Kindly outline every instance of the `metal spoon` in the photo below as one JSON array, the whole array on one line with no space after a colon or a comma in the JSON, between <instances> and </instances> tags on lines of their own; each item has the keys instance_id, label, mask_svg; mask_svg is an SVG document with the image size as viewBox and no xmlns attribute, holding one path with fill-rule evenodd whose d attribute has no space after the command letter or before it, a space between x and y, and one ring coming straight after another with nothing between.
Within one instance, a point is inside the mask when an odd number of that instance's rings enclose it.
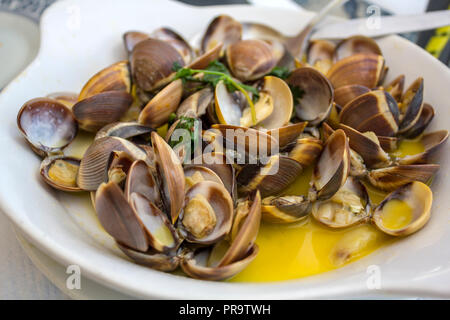
<instances>
[{"instance_id":1,"label":"metal spoon","mask_svg":"<svg viewBox=\"0 0 450 320\"><path fill-rule=\"evenodd\" d=\"M300 33L295 36L291 37L286 36L269 26L258 23L246 22L242 23L243 29L243 38L260 38L279 41L285 45L285 47L292 57L296 57L301 58L306 48L312 31L316 24L322 20L331 10L343 4L346 0L332 0L313 17L309 23L302 29Z\"/></svg>"}]
</instances>

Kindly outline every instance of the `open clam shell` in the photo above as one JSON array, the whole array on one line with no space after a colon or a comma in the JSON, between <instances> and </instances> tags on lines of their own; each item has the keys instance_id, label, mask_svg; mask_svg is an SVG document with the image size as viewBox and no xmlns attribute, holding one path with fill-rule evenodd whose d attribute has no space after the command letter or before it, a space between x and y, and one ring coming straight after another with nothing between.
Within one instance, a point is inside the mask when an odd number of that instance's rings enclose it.
<instances>
[{"instance_id":1,"label":"open clam shell","mask_svg":"<svg viewBox=\"0 0 450 320\"><path fill-rule=\"evenodd\" d=\"M350 171L350 154L348 140L343 130L339 129L334 132L326 141L323 150L313 171L312 184L317 193L317 200L325 200L331 198L344 184Z\"/></svg>"},{"instance_id":2,"label":"open clam shell","mask_svg":"<svg viewBox=\"0 0 450 320\"><path fill-rule=\"evenodd\" d=\"M150 100L142 110L139 115L138 122L141 124L156 128L166 123L169 119L170 114L176 111L180 103L183 92L183 85L181 79L177 79L169 84L165 87L156 95Z\"/></svg>"},{"instance_id":3,"label":"open clam shell","mask_svg":"<svg viewBox=\"0 0 450 320\"><path fill-rule=\"evenodd\" d=\"M219 176L212 170L206 167L199 165L185 165L184 168L184 172L186 183L186 189L190 188L196 184L202 181L211 181L223 185L223 183Z\"/></svg>"},{"instance_id":4,"label":"open clam shell","mask_svg":"<svg viewBox=\"0 0 450 320\"><path fill-rule=\"evenodd\" d=\"M308 64L312 66L322 73L326 74L331 66L332 65L333 55L335 48L334 43L326 40L322 40L314 40L310 41L307 51L307 60Z\"/></svg>"},{"instance_id":5,"label":"open clam shell","mask_svg":"<svg viewBox=\"0 0 450 320\"><path fill-rule=\"evenodd\" d=\"M241 40L227 46L226 53L227 63L230 68L233 75L242 81L248 81L260 78L271 71L276 65L278 61L278 57L271 46L266 42L262 40Z\"/></svg>"},{"instance_id":6,"label":"open clam shell","mask_svg":"<svg viewBox=\"0 0 450 320\"><path fill-rule=\"evenodd\" d=\"M289 124L285 126L279 128L268 130L267 133L271 136L277 137L280 149L284 149L287 146L293 142L301 135L308 123L306 122L299 122L294 124Z\"/></svg>"},{"instance_id":7,"label":"open clam shell","mask_svg":"<svg viewBox=\"0 0 450 320\"><path fill-rule=\"evenodd\" d=\"M81 129L90 132L96 132L106 125L117 121L124 115L131 105L133 101L132 95L124 91L108 91L106 92L102 92L88 97L76 103L72 109L76 119Z\"/></svg>"},{"instance_id":8,"label":"open clam shell","mask_svg":"<svg viewBox=\"0 0 450 320\"><path fill-rule=\"evenodd\" d=\"M403 94L404 87L405 81L405 77L404 75L400 75L385 86L385 90L390 93L395 100L399 102L400 102Z\"/></svg>"},{"instance_id":9,"label":"open clam shell","mask_svg":"<svg viewBox=\"0 0 450 320\"><path fill-rule=\"evenodd\" d=\"M132 249L143 252L147 251L149 246L148 239L141 221L137 217L135 212L128 202L119 186L113 182L102 183L97 190L95 198L95 207L97 212L97 216L104 229L117 241Z\"/></svg>"},{"instance_id":10,"label":"open clam shell","mask_svg":"<svg viewBox=\"0 0 450 320\"><path fill-rule=\"evenodd\" d=\"M135 31L128 31L123 34L123 40L126 51L130 54L135 46L140 42L141 42L149 38L149 34L143 32Z\"/></svg>"},{"instance_id":11,"label":"open clam shell","mask_svg":"<svg viewBox=\"0 0 450 320\"><path fill-rule=\"evenodd\" d=\"M192 94L188 97L181 103L177 109L176 114L178 118L182 116L186 117L197 118L201 117L205 114L208 107L213 103L214 99L214 95L211 88L207 87L200 90Z\"/></svg>"},{"instance_id":12,"label":"open clam shell","mask_svg":"<svg viewBox=\"0 0 450 320\"><path fill-rule=\"evenodd\" d=\"M78 101L80 101L95 95L99 93L110 91L121 91L129 93L131 92L131 78L130 69L128 61L121 61L109 66L100 71L90 78L87 82L83 87L79 94Z\"/></svg>"},{"instance_id":13,"label":"open clam shell","mask_svg":"<svg viewBox=\"0 0 450 320\"><path fill-rule=\"evenodd\" d=\"M399 115L398 106L395 100L387 93L381 90L374 90L358 97L352 100L344 106L340 113L339 118L341 123L351 127L361 132L372 131L379 136L392 136L396 134L398 130L398 121Z\"/></svg>"},{"instance_id":14,"label":"open clam shell","mask_svg":"<svg viewBox=\"0 0 450 320\"><path fill-rule=\"evenodd\" d=\"M141 125L135 122L116 122L105 126L100 129L96 134L95 139L106 137L117 137L125 139L130 139L142 136L150 136L150 133L155 130L149 126Z\"/></svg>"},{"instance_id":15,"label":"open clam shell","mask_svg":"<svg viewBox=\"0 0 450 320\"><path fill-rule=\"evenodd\" d=\"M186 40L172 29L166 27L162 27L155 30L150 34L150 37L156 39L164 41L168 43L174 47L180 54L183 57L185 64L188 64L194 59L195 55L194 51Z\"/></svg>"},{"instance_id":16,"label":"open clam shell","mask_svg":"<svg viewBox=\"0 0 450 320\"><path fill-rule=\"evenodd\" d=\"M268 130L280 128L286 125L289 121L292 115L293 109L293 100L291 91L289 87L286 82L281 79L277 77L271 76L265 76L263 83L260 93L267 93L273 100L273 107L272 111L268 117L265 117L265 119L259 122L258 126L260 126ZM258 119L258 113L257 116Z\"/></svg>"},{"instance_id":17,"label":"open clam shell","mask_svg":"<svg viewBox=\"0 0 450 320\"><path fill-rule=\"evenodd\" d=\"M239 126L241 117L242 117L243 105L238 94L228 92L226 85L223 81L219 81L215 88L215 113L220 123Z\"/></svg>"},{"instance_id":18,"label":"open clam shell","mask_svg":"<svg viewBox=\"0 0 450 320\"><path fill-rule=\"evenodd\" d=\"M56 100L71 109L78 99L78 93L70 92L53 92L55 93L48 94L47 97L48 98Z\"/></svg>"},{"instance_id":19,"label":"open clam shell","mask_svg":"<svg viewBox=\"0 0 450 320\"><path fill-rule=\"evenodd\" d=\"M344 106L349 102L355 98L363 94L370 92L370 89L364 86L360 85L352 84L354 85L350 85L342 86L334 90L334 101L339 105L343 107Z\"/></svg>"},{"instance_id":20,"label":"open clam shell","mask_svg":"<svg viewBox=\"0 0 450 320\"><path fill-rule=\"evenodd\" d=\"M185 191L185 178L181 162L168 144L156 132L152 132L152 142L156 158L156 170L158 174L158 177L162 191L161 193L164 206L171 219L172 223L175 223L183 206Z\"/></svg>"},{"instance_id":21,"label":"open clam shell","mask_svg":"<svg viewBox=\"0 0 450 320\"><path fill-rule=\"evenodd\" d=\"M54 188L59 190L73 192L83 191L77 186L76 180L80 164L80 160L75 158L58 155L59 156L52 156L45 158L41 164L40 169L40 173L44 181Z\"/></svg>"},{"instance_id":22,"label":"open clam shell","mask_svg":"<svg viewBox=\"0 0 450 320\"><path fill-rule=\"evenodd\" d=\"M361 85L370 88L375 88L382 77L385 63L384 58L380 55L360 53L342 59L336 62L330 69L327 74L327 78L329 79L335 89L347 85Z\"/></svg>"},{"instance_id":23,"label":"open clam shell","mask_svg":"<svg viewBox=\"0 0 450 320\"><path fill-rule=\"evenodd\" d=\"M262 212L262 219L267 222L272 223L281 224L292 223L297 222L303 220L308 216L310 211L311 205L310 201L306 199L302 196L282 196L278 197L267 197L263 199L261 208Z\"/></svg>"},{"instance_id":24,"label":"open clam shell","mask_svg":"<svg viewBox=\"0 0 450 320\"><path fill-rule=\"evenodd\" d=\"M420 117L422 111L423 105L423 98L424 82L422 77L420 77L415 80L405 92L402 97L402 100L400 106L400 110L402 114L399 129L399 133L403 133L409 130L416 124Z\"/></svg>"},{"instance_id":25,"label":"open clam shell","mask_svg":"<svg viewBox=\"0 0 450 320\"><path fill-rule=\"evenodd\" d=\"M230 45L240 40L242 36L242 26L240 23L229 16L225 15L220 15L213 19L210 23L205 33L202 38L201 44L201 48L202 52L206 52L218 45L216 44L222 43L224 48L226 48Z\"/></svg>"},{"instance_id":26,"label":"open clam shell","mask_svg":"<svg viewBox=\"0 0 450 320\"><path fill-rule=\"evenodd\" d=\"M417 164L415 165L400 165L373 170L370 171L367 176L369 182L374 186L379 189L387 191L392 191L408 183L413 181L428 182L431 177L439 170L440 166L436 164Z\"/></svg>"},{"instance_id":27,"label":"open clam shell","mask_svg":"<svg viewBox=\"0 0 450 320\"><path fill-rule=\"evenodd\" d=\"M169 252L177 249L181 241L175 229L167 217L167 215L160 210L157 206L142 195L137 193L132 193L129 202L137 217L140 221L147 236L149 246L150 246L159 252Z\"/></svg>"},{"instance_id":28,"label":"open clam shell","mask_svg":"<svg viewBox=\"0 0 450 320\"><path fill-rule=\"evenodd\" d=\"M137 147L132 143L124 139L116 137L104 137L94 141L86 151L80 163L80 166L77 178L77 184L82 190L95 191L101 183L107 181L108 172L107 171L111 152L116 151L123 151L130 155L135 160L146 160L147 156L146 153Z\"/></svg>"},{"instance_id":29,"label":"open clam shell","mask_svg":"<svg viewBox=\"0 0 450 320\"><path fill-rule=\"evenodd\" d=\"M315 219L325 225L332 228L343 228L367 221L370 216L370 207L369 198L365 187L356 179L352 177L348 177L345 183L329 200L313 202L311 213Z\"/></svg>"},{"instance_id":30,"label":"open clam shell","mask_svg":"<svg viewBox=\"0 0 450 320\"><path fill-rule=\"evenodd\" d=\"M390 235L397 236L407 236L421 229L428 221L430 217L430 212L433 198L431 189L425 184L421 182L415 181L405 185L391 193L378 205L373 214L372 220L377 227L382 231Z\"/></svg>"},{"instance_id":31,"label":"open clam shell","mask_svg":"<svg viewBox=\"0 0 450 320\"><path fill-rule=\"evenodd\" d=\"M68 145L75 137L78 130L78 126L75 118L70 109L63 104L55 100L47 98L38 98L27 101L21 108L17 116L17 123L18 127L34 151L44 158L47 154L59 151Z\"/></svg>"},{"instance_id":32,"label":"open clam shell","mask_svg":"<svg viewBox=\"0 0 450 320\"><path fill-rule=\"evenodd\" d=\"M412 127L402 134L402 136L409 138L414 138L422 134L431 122L435 115L433 107L429 104L427 103L423 103L423 106L419 117L415 123Z\"/></svg>"},{"instance_id":33,"label":"open clam shell","mask_svg":"<svg viewBox=\"0 0 450 320\"><path fill-rule=\"evenodd\" d=\"M327 119L331 111L332 105L334 98L334 92L331 84L325 76L313 68L303 67L293 71L287 80L288 84L297 91L301 93L301 96L295 104L295 111L298 118L304 121L308 121L308 126L314 126Z\"/></svg>"},{"instance_id":34,"label":"open clam shell","mask_svg":"<svg viewBox=\"0 0 450 320\"><path fill-rule=\"evenodd\" d=\"M145 161L139 160L133 162L128 171L127 174L124 190L125 197L129 202L132 193L137 193L143 196L158 207L162 206L161 200L161 196L158 184L151 168L147 165Z\"/></svg>"},{"instance_id":35,"label":"open clam shell","mask_svg":"<svg viewBox=\"0 0 450 320\"><path fill-rule=\"evenodd\" d=\"M448 139L448 135L449 135L447 130L442 130L434 132L425 134L421 137L421 142L426 150L418 154L406 156L398 160L398 163L402 165L431 163L437 155L438 151L443 147Z\"/></svg>"},{"instance_id":36,"label":"open clam shell","mask_svg":"<svg viewBox=\"0 0 450 320\"><path fill-rule=\"evenodd\" d=\"M334 60L338 61L356 54L371 54L382 55L381 50L375 41L371 38L364 36L360 35L356 35L343 40L338 43L335 48L334 53Z\"/></svg>"},{"instance_id":37,"label":"open clam shell","mask_svg":"<svg viewBox=\"0 0 450 320\"><path fill-rule=\"evenodd\" d=\"M306 137L304 138L300 138L296 140L288 154L288 157L295 160L301 164L304 168L312 164L318 158L321 153L323 148L323 144L321 140L311 137Z\"/></svg>"},{"instance_id":38,"label":"open clam shell","mask_svg":"<svg viewBox=\"0 0 450 320\"><path fill-rule=\"evenodd\" d=\"M257 189L261 192L261 196L265 197L279 193L295 180L302 171L302 166L296 161L286 156L279 155L275 155L270 157L266 165L250 164L245 165L239 172L236 178L238 185L238 191L244 194L251 192Z\"/></svg>"},{"instance_id":39,"label":"open clam shell","mask_svg":"<svg viewBox=\"0 0 450 320\"><path fill-rule=\"evenodd\" d=\"M218 242L228 234L231 229L233 217L233 202L231 196L223 185L212 181L201 181L191 187L186 194L183 208L180 214L178 225L179 233L189 242L203 244L210 244Z\"/></svg>"},{"instance_id":40,"label":"open clam shell","mask_svg":"<svg viewBox=\"0 0 450 320\"><path fill-rule=\"evenodd\" d=\"M246 254L246 256L240 260L222 267L209 267L207 261L212 249L204 249L203 252L197 253L192 253L187 255L181 260L180 265L183 271L191 277L193 278L214 281L218 281L231 278L243 270L252 262L259 252L259 248L255 243Z\"/></svg>"},{"instance_id":41,"label":"open clam shell","mask_svg":"<svg viewBox=\"0 0 450 320\"><path fill-rule=\"evenodd\" d=\"M176 254L168 253L161 253L151 248L145 252L140 252L132 249L118 242L117 245L122 252L127 256L137 263L151 268L157 270L167 272L174 271L178 267L180 258Z\"/></svg>"},{"instance_id":42,"label":"open clam shell","mask_svg":"<svg viewBox=\"0 0 450 320\"><path fill-rule=\"evenodd\" d=\"M152 91L165 85L170 82L172 75L174 74L173 69L174 63L178 63L181 67L185 65L184 59L174 47L164 41L155 39L147 39L140 42L135 45L130 56L130 61L133 79L138 87L145 91Z\"/></svg>"},{"instance_id":43,"label":"open clam shell","mask_svg":"<svg viewBox=\"0 0 450 320\"><path fill-rule=\"evenodd\" d=\"M381 148L380 144L376 135L372 133L366 133L364 134L346 125L340 124L338 128L343 129L349 139L349 143L350 147L360 155L363 159L368 168L377 168L386 166L390 164L390 158L388 154Z\"/></svg>"}]
</instances>

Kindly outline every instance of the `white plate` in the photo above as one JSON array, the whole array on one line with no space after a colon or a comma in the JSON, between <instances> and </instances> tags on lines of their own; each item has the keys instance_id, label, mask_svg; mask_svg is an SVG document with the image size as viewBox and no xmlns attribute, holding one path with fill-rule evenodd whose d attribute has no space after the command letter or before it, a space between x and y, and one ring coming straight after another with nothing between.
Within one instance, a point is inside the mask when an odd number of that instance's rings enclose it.
<instances>
[{"instance_id":1,"label":"white plate","mask_svg":"<svg viewBox=\"0 0 450 320\"><path fill-rule=\"evenodd\" d=\"M125 57L120 34L129 29L151 30L162 25L174 27L188 39L205 28L212 17L220 13L228 14L239 20L269 22L280 31L291 34L300 29L311 15L305 12L243 6L191 7L165 0L98 1L78 0L59 1L46 11L41 22L42 34L41 49L35 61L5 89L0 98L0 146L3 153L0 161L3 169L0 185L0 206L31 243L64 265L75 264L80 266L83 275L105 285L130 295L147 298L235 299L244 298L257 299L331 298L392 295L450 297L450 199L447 195L450 185L448 170L450 156L448 147L444 148L440 162L443 168L432 184L435 198L431 221L422 231L375 252L367 257L338 270L304 279L273 283L220 283L195 280L151 270L130 262L115 248L110 237L101 229L88 202L84 203L77 196L55 192L41 182L38 172L39 160L30 150L17 130L15 119L20 106L28 99L56 91L78 91L89 77L100 69ZM404 72L408 83L422 75L425 79L425 100L435 107L437 115L430 129L449 129L450 73L448 68L421 49L406 40L393 36L378 41L390 66L389 79ZM381 272L381 290L372 291L367 288L368 275L366 271L369 265L379 265Z\"/></svg>"}]
</instances>

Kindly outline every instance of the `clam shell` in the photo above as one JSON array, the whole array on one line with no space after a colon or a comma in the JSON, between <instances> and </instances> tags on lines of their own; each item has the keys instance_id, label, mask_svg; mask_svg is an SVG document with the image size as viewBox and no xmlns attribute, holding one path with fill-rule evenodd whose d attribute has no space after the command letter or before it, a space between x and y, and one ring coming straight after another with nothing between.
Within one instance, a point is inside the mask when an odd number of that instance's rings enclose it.
<instances>
[{"instance_id":1,"label":"clam shell","mask_svg":"<svg viewBox=\"0 0 450 320\"><path fill-rule=\"evenodd\" d=\"M80 160L76 158L68 157L59 155L57 156L51 156L44 159L41 164L40 169L40 173L44 181L51 186L56 189L63 191L75 192L82 191L76 183L76 178L78 170L74 173L66 170L61 173L64 175L59 179L55 179L49 172L53 165L57 165L61 162L65 162L69 164L73 165L79 168ZM66 179L74 182L72 183L66 183ZM64 167L60 170L64 170Z\"/></svg>"}]
</instances>

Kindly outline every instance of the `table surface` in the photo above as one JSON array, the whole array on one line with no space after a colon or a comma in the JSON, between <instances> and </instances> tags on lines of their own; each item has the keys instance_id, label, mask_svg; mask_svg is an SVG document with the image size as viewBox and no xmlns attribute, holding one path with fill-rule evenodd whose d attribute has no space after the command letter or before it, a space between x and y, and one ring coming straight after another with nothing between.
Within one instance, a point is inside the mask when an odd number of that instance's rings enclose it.
<instances>
[{"instance_id":1,"label":"table surface","mask_svg":"<svg viewBox=\"0 0 450 320\"><path fill-rule=\"evenodd\" d=\"M30 259L25 253L17 240L14 230L10 222L2 212L0 212L0 299L68 299L68 297L56 287L35 267ZM38 20L40 14L43 9L55 0L38 0L33 2L39 3L38 10L27 15L30 17ZM210 4L215 2L222 3L228 2L231 3L245 3L246 1L235 0L237 1L198 1L197 4ZM296 1L307 7L308 2L315 7L316 2L302 0ZM15 0L6 2L10 3L15 2L20 4L20 1ZM6 1L0 0L0 8L5 2ZM194 1L184 0L183 2L193 3ZM255 3L259 0L250 1L250 3ZM325 1L317 1L322 3ZM314 10L316 8L309 8ZM28 9L24 7L24 10Z\"/></svg>"}]
</instances>

